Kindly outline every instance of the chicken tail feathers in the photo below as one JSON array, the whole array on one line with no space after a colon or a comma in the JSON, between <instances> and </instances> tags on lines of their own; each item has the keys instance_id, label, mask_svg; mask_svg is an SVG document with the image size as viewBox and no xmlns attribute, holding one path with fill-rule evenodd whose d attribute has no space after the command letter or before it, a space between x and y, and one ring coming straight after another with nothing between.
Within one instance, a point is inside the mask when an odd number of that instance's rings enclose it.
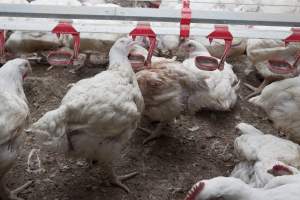
<instances>
[{"instance_id":1,"label":"chicken tail feathers","mask_svg":"<svg viewBox=\"0 0 300 200\"><path fill-rule=\"evenodd\" d=\"M55 110L50 111L43 115L38 121L33 124L31 128L32 132L41 133L41 132L48 133L47 135L48 135L52 137L60 137L64 135L65 135L67 123L67 107L65 106L61 106ZM42 134L45 135L46 135L46 134Z\"/></svg>"},{"instance_id":2,"label":"chicken tail feathers","mask_svg":"<svg viewBox=\"0 0 300 200\"><path fill-rule=\"evenodd\" d=\"M55 149L55 151L64 152L66 148L67 138L66 134L67 128L68 110L66 106L61 106L55 110L50 111L45 114L36 122L32 125L30 129L26 130L27 135L28 134L35 134L36 137L39 143L43 145L47 149L51 150Z\"/></svg>"}]
</instances>

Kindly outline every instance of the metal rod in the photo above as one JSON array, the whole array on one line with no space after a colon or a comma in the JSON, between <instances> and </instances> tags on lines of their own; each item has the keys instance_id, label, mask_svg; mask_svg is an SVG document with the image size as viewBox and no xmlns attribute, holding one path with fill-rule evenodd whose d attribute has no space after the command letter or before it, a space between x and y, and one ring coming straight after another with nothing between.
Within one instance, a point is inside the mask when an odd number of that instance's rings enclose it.
<instances>
[{"instance_id":1,"label":"metal rod","mask_svg":"<svg viewBox=\"0 0 300 200\"><path fill-rule=\"evenodd\" d=\"M88 22L85 20L76 20L73 22L73 26L78 32L82 33L81 38L85 38L85 33L99 33L122 34L127 34L131 31L136 27L136 22L129 22L127 23L115 21L108 24L106 21L94 21L92 24L90 20ZM234 37L244 38L271 39L280 39L285 38L292 33L290 28L284 27L265 27L255 27L251 28L244 26L229 26L230 30ZM53 28L58 24L57 20L49 19L39 19L41 20L19 18L11 19L0 18L0 29L7 30L30 31L36 31L51 32ZM159 35L180 35L180 28L178 23L171 27L163 24L153 22L151 25L152 29ZM208 35L213 30L213 25L206 25L192 24L191 28L190 37L204 37Z\"/></svg>"},{"instance_id":2,"label":"metal rod","mask_svg":"<svg viewBox=\"0 0 300 200\"><path fill-rule=\"evenodd\" d=\"M149 21L166 22L179 22L181 18L181 14L180 10L172 9L160 9L138 8L101 7L67 6L53 6L31 5L1 4L0 9L0 16L11 17L42 18L73 19L109 20ZM300 14L277 14L255 13L240 13L220 11L214 11L192 10L192 23L224 24L245 25L279 26L292 27L300 27Z\"/></svg>"},{"instance_id":3,"label":"metal rod","mask_svg":"<svg viewBox=\"0 0 300 200\"><path fill-rule=\"evenodd\" d=\"M287 0L286 4L282 3L281 2L276 4L276 2L273 3L275 4L269 3L243 3L245 2L239 3L235 1L234 0L229 2L229 1L224 2L217 0L209 0L211 1L205 0L191 0L190 2L195 5L200 4L205 4L222 5L230 5L241 6L239 5L246 6L261 6L278 7L290 7L294 8L296 7L300 7L300 5L287 4L289 3ZM178 0L163 0L163 3L167 3L165 4L172 3L178 3ZM143 2L149 2L149 0L136 0L134 1Z\"/></svg>"}]
</instances>

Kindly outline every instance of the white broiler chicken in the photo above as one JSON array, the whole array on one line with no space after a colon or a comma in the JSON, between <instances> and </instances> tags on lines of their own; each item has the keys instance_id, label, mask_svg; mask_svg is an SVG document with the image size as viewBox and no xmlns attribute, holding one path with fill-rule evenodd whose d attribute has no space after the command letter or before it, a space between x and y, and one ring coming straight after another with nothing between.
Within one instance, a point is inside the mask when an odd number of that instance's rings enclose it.
<instances>
[{"instance_id":1,"label":"white broiler chicken","mask_svg":"<svg viewBox=\"0 0 300 200\"><path fill-rule=\"evenodd\" d=\"M271 180L276 176L284 175L286 174L293 175L299 173L298 169L296 169L300 167L300 146L288 140L282 139L272 135L264 134L262 132L251 125L245 123L241 123L237 125L236 129L240 131L243 134L237 138L234 145L237 156L243 161L238 165L237 165L231 175L236 178L240 178L241 179L248 184L254 187L263 187Z\"/></svg>"},{"instance_id":2,"label":"white broiler chicken","mask_svg":"<svg viewBox=\"0 0 300 200\"><path fill-rule=\"evenodd\" d=\"M82 68L88 64L93 66L106 65L108 62L108 53L110 48L111 48L115 41L124 36L124 34L110 33L80 33L80 52L86 55L86 58L83 58L85 64L80 66L75 70L79 70L81 66ZM123 21L118 21L96 20L72 20L76 23L80 24L84 26L86 25L98 27L96 26L108 26L108 27L113 25L120 28L125 27L134 23L135 22ZM102 7L120 7L119 5L108 3L97 3L97 1L89 1L85 2L85 6ZM66 46L71 47L73 46L73 37L67 37L66 41L65 39Z\"/></svg>"},{"instance_id":3,"label":"white broiler chicken","mask_svg":"<svg viewBox=\"0 0 300 200\"><path fill-rule=\"evenodd\" d=\"M231 11L235 8L240 4L239 0L227 0L209 1L202 0L198 1L191 1L190 6L192 8L193 12L210 11L217 12L227 12ZM211 55L212 56L219 58L221 58L224 52L225 48L225 41L223 40L213 40L211 43L206 37L192 36L189 39L194 40L199 42L206 47L208 51ZM228 57L243 55L245 52L247 43L247 39L241 38L233 38L232 42L231 47L228 52ZM213 31L215 29L215 25L211 24L192 23L191 25L191 29L197 29L199 30L204 29ZM232 25L228 28L236 27L238 27L234 25ZM245 0L243 0L244 3Z\"/></svg>"},{"instance_id":4,"label":"white broiler chicken","mask_svg":"<svg viewBox=\"0 0 300 200\"><path fill-rule=\"evenodd\" d=\"M144 64L148 56L148 50L146 50L143 46L144 46L144 43L141 41L139 41L140 45L135 45L130 52L129 57L129 59L135 72L137 72L147 68ZM179 63L177 62L176 61L176 57L174 57L171 59L170 59L163 57L153 56L151 57L151 61L152 65L154 62L155 64L160 63L171 63L169 64L175 63Z\"/></svg>"},{"instance_id":5,"label":"white broiler chicken","mask_svg":"<svg viewBox=\"0 0 300 200\"><path fill-rule=\"evenodd\" d=\"M120 181L133 177L136 173L123 176L116 176L113 169L113 163L120 155L121 149L124 143L128 141L137 127L143 111L144 103L136 78L127 57L132 46L137 43L128 38L120 38L112 47L109 54L110 60L108 70L96 75L92 78L84 79L76 83L67 93L63 99L58 109L48 112L40 119L36 122L28 132L33 132L40 136L40 139L45 141L54 147L54 149L59 149L70 156L86 158L89 160L97 161L102 164L104 169L108 173L111 183L123 189L128 192L130 190Z\"/></svg>"},{"instance_id":6,"label":"white broiler chicken","mask_svg":"<svg viewBox=\"0 0 300 200\"><path fill-rule=\"evenodd\" d=\"M263 187L276 177L278 176L289 175L294 175L299 174L299 170L296 168L285 164L285 163L278 161L243 161L238 164L235 167L230 176L232 177L241 179L242 181L255 188L259 188Z\"/></svg>"},{"instance_id":7,"label":"white broiler chicken","mask_svg":"<svg viewBox=\"0 0 300 200\"><path fill-rule=\"evenodd\" d=\"M280 176L282 177L277 177L272 181L279 180L273 184L273 187L259 188L254 188L248 185L239 179L230 177L217 177L212 179L200 181L194 185L187 195L185 200L298 200L300 195L300 191L299 189L300 185L299 176L288 176L289 180L284 180L281 182L279 181L285 178L285 176Z\"/></svg>"},{"instance_id":8,"label":"white broiler chicken","mask_svg":"<svg viewBox=\"0 0 300 200\"><path fill-rule=\"evenodd\" d=\"M296 70L289 73L280 74L274 72L270 70L268 66L269 64L269 60L285 60L291 64L293 64L295 60L295 56L297 56L297 52L299 49L299 45L292 44L287 47L284 46L284 42L280 41L270 40L266 40L252 39L248 41L247 54L249 58L252 62L255 67L257 72L264 78L263 82L256 88L249 84L245 84L246 87L253 91L253 93L251 93L245 98L247 99L260 94L263 89L269 84L276 81L294 77L299 74L299 66L300 65L296 66Z\"/></svg>"},{"instance_id":9,"label":"white broiler chicken","mask_svg":"<svg viewBox=\"0 0 300 200\"><path fill-rule=\"evenodd\" d=\"M181 57L180 52L178 52L178 48L183 41L178 35L157 35L157 47L155 53L160 56L166 56L170 57L175 56ZM230 9L229 6L234 4L229 4L225 1L212 2L206 1L190 1L190 6L195 12L198 11L225 11ZM199 41L207 48L211 55L217 57L221 57L224 51L225 46L223 41L214 41L210 44L207 38L201 37L191 36L191 40L192 39ZM239 55L244 54L246 47L246 39L235 38L231 47L228 54L230 56ZM170 9L181 10L183 5L181 0L177 1L170 1L166 0L166 1L162 0L159 9ZM154 28L155 26L162 27L168 27L173 28L175 23L157 22L152 22L151 24ZM213 29L214 27L210 25L204 24L191 24L191 28L197 28Z\"/></svg>"},{"instance_id":10,"label":"white broiler chicken","mask_svg":"<svg viewBox=\"0 0 300 200\"><path fill-rule=\"evenodd\" d=\"M175 55L180 44L180 40L179 36L173 35L158 35L157 38L157 47L155 50L155 54L158 55L172 57ZM166 27L167 25L169 26L173 26L175 25L171 23L169 24L163 23L165 24L160 24L161 26Z\"/></svg>"},{"instance_id":11,"label":"white broiler chicken","mask_svg":"<svg viewBox=\"0 0 300 200\"><path fill-rule=\"evenodd\" d=\"M192 114L196 112L201 105L201 96L202 92L207 92L207 87L204 81L205 76L195 76L192 70L183 67L182 63L178 62L174 60L161 57L152 57L152 62L150 67L141 70L136 73L138 83L145 101L145 108L143 115L145 116L153 122L158 122L158 125L154 132L147 131L151 135L143 141L146 143L161 136L163 127L172 121L182 113L187 113ZM133 52L147 56L147 51L141 47L136 47Z\"/></svg>"},{"instance_id":12,"label":"white broiler chicken","mask_svg":"<svg viewBox=\"0 0 300 200\"><path fill-rule=\"evenodd\" d=\"M178 56L178 48L182 42L182 41L178 35L157 35L156 38L156 44L157 42L156 48L155 48L153 53L155 56L162 57L167 57L171 58L174 56ZM169 23L163 22L165 23L157 22L152 22L151 25L151 27L155 28L156 27L167 27L171 28L175 26L174 25L173 23ZM148 49L150 46L150 40L146 38L144 38L143 41L143 46Z\"/></svg>"},{"instance_id":13,"label":"white broiler chicken","mask_svg":"<svg viewBox=\"0 0 300 200\"><path fill-rule=\"evenodd\" d=\"M63 46L63 41L66 36L58 38L57 35L50 32L43 32L21 31L15 31L10 35L5 44L8 51L14 55L13 57L20 55L35 55L35 56L31 56L27 59L41 61L44 57L45 61L47 56L42 53L41 56L36 56L39 54L44 51L49 52L47 51L52 51L58 49ZM36 1L31 1L30 5L45 5L66 6L81 6L80 2L76 0L34 0ZM41 24L45 23L45 24L49 23L49 19L28 19L18 19L23 20L27 23L28 20L34 24ZM54 20L58 23L60 20Z\"/></svg>"},{"instance_id":14,"label":"white broiler chicken","mask_svg":"<svg viewBox=\"0 0 300 200\"><path fill-rule=\"evenodd\" d=\"M300 109L300 95L299 91L300 87L300 77L296 77L294 78L286 79L281 81L275 82L271 84L264 88L262 92L259 96L251 98L249 101L251 103L258 106L264 110L272 121L275 127L284 133L288 135L291 140L299 144L300 144Z\"/></svg>"},{"instance_id":15,"label":"white broiler chicken","mask_svg":"<svg viewBox=\"0 0 300 200\"><path fill-rule=\"evenodd\" d=\"M178 35L157 35L157 46L155 50L155 55L160 56L165 56L169 57L176 56L181 57L182 55L178 52L178 48L183 41ZM195 11L225 11L232 10L231 7L236 7L232 2L232 0L229 2L226 0L208 2L210 1L190 1L190 7ZM225 46L224 41L214 41L210 44L207 39L208 38L191 36L191 40L192 39L199 41L206 46L211 55L217 57L221 57L224 51ZM145 7L159 7L159 9L170 9L181 10L183 5L183 1L179 0L175 0L171 1L167 0L159 0L157 1L148 1L146 2L142 1L141 3L145 5ZM228 54L229 56L233 56L240 55L244 54L246 47L246 43L247 43L245 39L235 38L231 47ZM173 28L175 23L159 22L152 22L150 26L157 27L166 27ZM191 24L191 28L200 28L211 29L215 28L211 25L203 24Z\"/></svg>"},{"instance_id":16,"label":"white broiler chicken","mask_svg":"<svg viewBox=\"0 0 300 200\"><path fill-rule=\"evenodd\" d=\"M289 176L289 175L280 176L273 179L263 188L269 189L281 186L286 184L295 183L300 183L300 174L296 174L298 175Z\"/></svg>"},{"instance_id":17,"label":"white broiler chicken","mask_svg":"<svg viewBox=\"0 0 300 200\"><path fill-rule=\"evenodd\" d=\"M224 70L207 71L199 69L195 64L195 60L197 56L211 56L205 47L201 43L191 40L186 42L181 45L181 51L184 51L189 56L183 63L184 67L194 71L195 75L204 76L208 77L205 80L208 87L208 92L201 97L203 99L201 100L202 106L198 109L206 109L223 111L227 111L234 107L237 101L238 96L237 95L237 91L239 87L239 81L232 69L232 65L225 63Z\"/></svg>"},{"instance_id":18,"label":"white broiler chicken","mask_svg":"<svg viewBox=\"0 0 300 200\"><path fill-rule=\"evenodd\" d=\"M19 59L15 59L8 62L0 68L0 99L1 103L0 108L0 200L14 199L18 199L16 195L23 189L32 183L29 182L23 186L16 190L11 192L6 188L4 181L4 176L10 169L15 162L17 158L17 154L19 149L23 143L25 138L23 132L23 131L27 124L29 119L29 108L27 104L27 100L23 90L23 81L27 74L30 72L31 68L29 63L27 60Z\"/></svg>"},{"instance_id":19,"label":"white broiler chicken","mask_svg":"<svg viewBox=\"0 0 300 200\"><path fill-rule=\"evenodd\" d=\"M294 60L294 56L300 48L299 44L290 44L289 46L285 47L284 41L271 39L249 39L247 43L247 48L246 52L248 57L254 66L250 66L247 73L253 71L252 69L255 65L256 70L264 79L262 83L256 88L249 84L245 84L246 87L253 91L245 98L247 99L260 94L264 87L273 82L276 81L288 78L295 77L295 74L292 73L288 74L279 74L272 72L268 67L268 59L283 59L288 60L291 64ZM260 0L252 2L258 6L256 12L269 13L288 13L290 14L299 12L299 0L284 1L286 0ZM263 28L262 29L276 32L277 31L287 31L287 28L283 27L254 27L257 29ZM244 5L245 9L249 5Z\"/></svg>"},{"instance_id":20,"label":"white broiler chicken","mask_svg":"<svg viewBox=\"0 0 300 200\"><path fill-rule=\"evenodd\" d=\"M221 58L224 52L225 46L225 42L222 40L216 40L212 41L212 43L209 42L206 37L190 37L191 40L193 40L197 41L201 43L206 47L208 51L211 55L212 56L219 58ZM228 53L228 57L232 57L239 56L245 54L247 42L246 39L239 38L235 38L232 42L231 48L230 49ZM208 29L209 28L213 30L214 27L209 27L205 26L202 24L194 24L193 27L201 29L202 28Z\"/></svg>"}]
</instances>

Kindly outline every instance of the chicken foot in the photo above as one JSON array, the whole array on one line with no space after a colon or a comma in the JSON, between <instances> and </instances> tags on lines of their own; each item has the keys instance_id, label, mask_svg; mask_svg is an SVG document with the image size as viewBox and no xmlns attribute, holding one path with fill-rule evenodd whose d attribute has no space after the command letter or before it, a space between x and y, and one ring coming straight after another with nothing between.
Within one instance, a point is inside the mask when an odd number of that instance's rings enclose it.
<instances>
[{"instance_id":1,"label":"chicken foot","mask_svg":"<svg viewBox=\"0 0 300 200\"><path fill-rule=\"evenodd\" d=\"M149 130L145 128L139 127L140 131L141 129L142 131L147 133L150 134L143 142L143 144L146 144L153 140L154 140L162 136L162 130L165 125L164 123L160 122L154 131Z\"/></svg>"},{"instance_id":2,"label":"chicken foot","mask_svg":"<svg viewBox=\"0 0 300 200\"><path fill-rule=\"evenodd\" d=\"M1 183L1 178L0 180L0 200L10 200L8 198L10 195L9 196L10 192L11 191L7 190L7 188L3 185L5 184Z\"/></svg>"},{"instance_id":3,"label":"chicken foot","mask_svg":"<svg viewBox=\"0 0 300 200\"><path fill-rule=\"evenodd\" d=\"M21 198L17 197L17 195L26 189L33 184L33 181L28 181L28 182L12 191L10 191L7 187L3 186L0 190L0 199L3 200L24 200Z\"/></svg>"},{"instance_id":4,"label":"chicken foot","mask_svg":"<svg viewBox=\"0 0 300 200\"><path fill-rule=\"evenodd\" d=\"M246 98L247 100L251 98L260 94L264 88L266 86L272 82L272 81L268 79L264 79L264 81L260 84L261 85L257 88L249 84L245 83L244 84L247 88L253 91L253 92L249 94Z\"/></svg>"},{"instance_id":5,"label":"chicken foot","mask_svg":"<svg viewBox=\"0 0 300 200\"><path fill-rule=\"evenodd\" d=\"M128 193L130 193L130 191L128 187L123 183L122 182L130 179L138 175L138 172L129 173L129 174L118 176L115 173L112 167L112 164L106 164L105 166L104 164L106 171L107 171L109 176L109 180L110 184L123 190Z\"/></svg>"},{"instance_id":6,"label":"chicken foot","mask_svg":"<svg viewBox=\"0 0 300 200\"><path fill-rule=\"evenodd\" d=\"M113 179L111 180L111 184L124 190L125 192L130 193L130 191L128 187L124 184L122 182L132 178L136 176L137 174L138 176L138 172L132 172L134 173L130 173L125 175L118 176L114 175Z\"/></svg>"}]
</instances>

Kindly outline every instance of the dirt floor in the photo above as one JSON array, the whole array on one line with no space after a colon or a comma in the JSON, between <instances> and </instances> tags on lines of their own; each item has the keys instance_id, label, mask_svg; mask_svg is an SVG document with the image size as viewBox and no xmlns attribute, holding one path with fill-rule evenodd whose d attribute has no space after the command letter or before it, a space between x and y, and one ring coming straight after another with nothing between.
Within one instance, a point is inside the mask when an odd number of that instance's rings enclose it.
<instances>
[{"instance_id":1,"label":"dirt floor","mask_svg":"<svg viewBox=\"0 0 300 200\"><path fill-rule=\"evenodd\" d=\"M46 172L37 174L26 172L28 152L33 148L39 148L33 136L29 136L15 166L7 175L9 188L15 188L29 180L34 180L35 184L19 195L23 198L30 200L136 200L183 200L187 192L194 183L200 180L217 176L228 176L238 160L235 156L233 150L234 139L238 136L234 128L238 122L246 122L252 124L266 133L276 133L263 112L239 98L238 105L230 112L215 112L203 111L192 117L184 116L177 120L176 124L172 125L164 137L147 145L141 143L146 136L144 132L137 131L125 150L122 157L116 165L117 174L127 173L137 170L140 174L136 177L126 182L131 191L130 195L117 188L109 187L102 178L101 167L90 169L84 161L67 159L62 155L41 150L40 154ZM32 116L32 121L35 121L47 111L56 108L67 90L67 85L99 72L105 68L85 68L80 75L72 74L70 68L55 68L46 72L47 66L33 66L33 75L25 82L25 91L30 104ZM246 57L242 56L231 61L237 74L242 81L258 85L259 81L254 74L245 77L244 71L249 64ZM250 92L242 85L240 92L240 97L244 97ZM190 129L199 126L198 130L193 131Z\"/></svg>"}]
</instances>

